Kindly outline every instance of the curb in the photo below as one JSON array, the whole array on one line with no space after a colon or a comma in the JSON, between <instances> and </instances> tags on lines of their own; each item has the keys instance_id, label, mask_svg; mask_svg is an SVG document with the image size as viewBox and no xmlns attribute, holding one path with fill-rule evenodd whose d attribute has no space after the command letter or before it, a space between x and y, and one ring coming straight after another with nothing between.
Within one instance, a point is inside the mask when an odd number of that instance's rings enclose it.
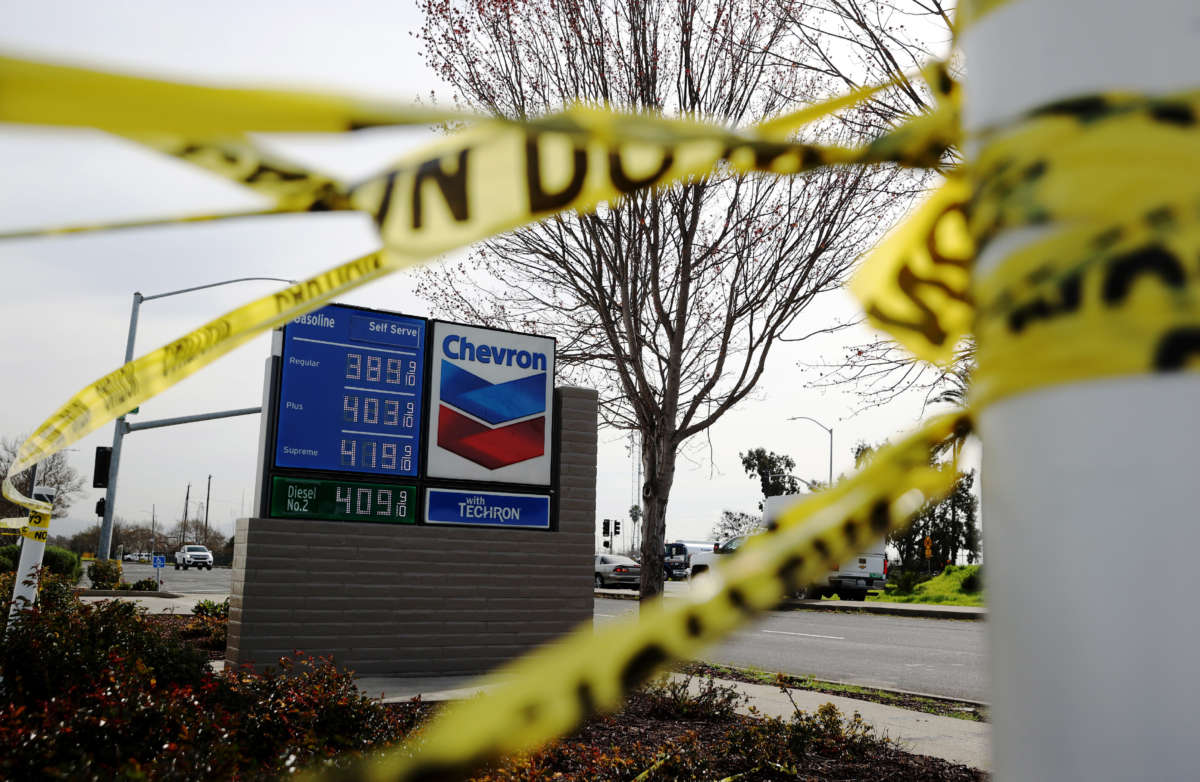
<instances>
[{"instance_id":1,"label":"curb","mask_svg":"<svg viewBox=\"0 0 1200 782\"><path fill-rule=\"evenodd\" d=\"M640 601L640 594L635 590L624 590L606 589L594 589L594 597L599 598Z\"/></svg>"},{"instance_id":2,"label":"curb","mask_svg":"<svg viewBox=\"0 0 1200 782\"><path fill-rule=\"evenodd\" d=\"M74 592L77 597L135 597L139 598L148 597L153 597L171 599L179 598L184 595L165 591L106 590L92 589L85 589Z\"/></svg>"},{"instance_id":3,"label":"curb","mask_svg":"<svg viewBox=\"0 0 1200 782\"><path fill-rule=\"evenodd\" d=\"M976 707L991 708L991 703L981 701L944 695L869 685L853 682L812 677L814 681L852 687L859 687L876 691L908 696L914 696L949 703L965 703ZM753 670L737 666L724 666L731 669L741 671L748 674ZM741 684L740 680L712 677L725 681ZM788 689L798 691L813 692L813 690L804 690L803 688L789 687ZM856 699L853 695L839 694L840 697L846 697ZM782 674L798 678L803 678L793 674ZM768 686L775 686L772 684L762 682Z\"/></svg>"},{"instance_id":4,"label":"curb","mask_svg":"<svg viewBox=\"0 0 1200 782\"><path fill-rule=\"evenodd\" d=\"M784 600L775 610L801 610L863 613L921 618L950 619L973 621L983 621L987 619L987 609L972 610L968 607L944 606L925 604L886 604L852 601L832 601L798 600ZM634 590L597 589L593 591L596 598L639 601L641 596Z\"/></svg>"},{"instance_id":5,"label":"curb","mask_svg":"<svg viewBox=\"0 0 1200 782\"><path fill-rule=\"evenodd\" d=\"M987 619L986 609L975 611L965 611L960 607L922 604L888 605L867 602L786 600L778 608L788 610L839 611L924 618L953 619L973 621L982 621Z\"/></svg>"}]
</instances>

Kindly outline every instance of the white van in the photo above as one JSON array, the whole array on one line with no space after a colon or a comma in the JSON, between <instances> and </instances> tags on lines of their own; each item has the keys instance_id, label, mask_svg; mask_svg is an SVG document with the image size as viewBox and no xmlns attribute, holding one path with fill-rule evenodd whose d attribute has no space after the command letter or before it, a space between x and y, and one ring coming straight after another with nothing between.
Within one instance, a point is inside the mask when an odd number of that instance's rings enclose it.
<instances>
[{"instance_id":1,"label":"white van","mask_svg":"<svg viewBox=\"0 0 1200 782\"><path fill-rule=\"evenodd\" d=\"M836 593L843 600L864 600L869 590L882 590L886 582L887 561L885 544L881 539L867 550L838 563L838 567L822 580L802 589L797 595L802 599L816 599ZM765 498L764 517L768 524L792 505L803 500L810 495L792 494Z\"/></svg>"}]
</instances>

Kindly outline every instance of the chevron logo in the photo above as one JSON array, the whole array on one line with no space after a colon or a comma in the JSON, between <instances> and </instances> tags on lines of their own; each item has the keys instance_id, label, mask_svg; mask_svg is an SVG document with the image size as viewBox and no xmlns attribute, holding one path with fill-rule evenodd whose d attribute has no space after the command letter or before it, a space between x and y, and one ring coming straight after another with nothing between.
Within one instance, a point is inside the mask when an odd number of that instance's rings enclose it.
<instances>
[{"instance_id":1,"label":"chevron logo","mask_svg":"<svg viewBox=\"0 0 1200 782\"><path fill-rule=\"evenodd\" d=\"M438 418L438 446L491 470L541 456L544 452L546 416L545 393L546 373L542 372L502 383L492 383L443 359L441 365L440 400Z\"/></svg>"}]
</instances>

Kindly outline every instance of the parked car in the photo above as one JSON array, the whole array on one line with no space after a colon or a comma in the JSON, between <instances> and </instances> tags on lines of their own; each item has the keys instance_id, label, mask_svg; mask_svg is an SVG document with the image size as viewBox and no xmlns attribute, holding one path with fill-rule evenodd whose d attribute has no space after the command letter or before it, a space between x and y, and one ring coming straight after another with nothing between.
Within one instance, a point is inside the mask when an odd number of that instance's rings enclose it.
<instances>
[{"instance_id":1,"label":"parked car","mask_svg":"<svg viewBox=\"0 0 1200 782\"><path fill-rule=\"evenodd\" d=\"M605 588L612 586L637 588L640 584L640 576L641 566L630 557L612 554L600 554L595 557L595 588Z\"/></svg>"},{"instance_id":2,"label":"parked car","mask_svg":"<svg viewBox=\"0 0 1200 782\"><path fill-rule=\"evenodd\" d=\"M713 544L711 550L698 552L691 555L690 562L690 575L694 577L714 567L721 557L732 553L738 549L745 540L747 536L737 536L721 544Z\"/></svg>"},{"instance_id":3,"label":"parked car","mask_svg":"<svg viewBox=\"0 0 1200 782\"><path fill-rule=\"evenodd\" d=\"M205 546L196 544L187 544L175 553L175 570L182 569L186 570L191 566L211 570L213 566L213 557L211 553Z\"/></svg>"}]
</instances>

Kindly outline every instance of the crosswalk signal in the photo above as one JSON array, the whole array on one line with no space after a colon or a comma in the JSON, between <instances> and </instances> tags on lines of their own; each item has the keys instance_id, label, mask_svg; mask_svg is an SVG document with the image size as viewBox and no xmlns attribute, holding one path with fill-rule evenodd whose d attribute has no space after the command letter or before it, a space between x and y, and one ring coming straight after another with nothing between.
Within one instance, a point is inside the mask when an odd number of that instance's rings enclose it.
<instances>
[{"instance_id":1,"label":"crosswalk signal","mask_svg":"<svg viewBox=\"0 0 1200 782\"><path fill-rule=\"evenodd\" d=\"M98 517L102 517L105 515L106 505L106 498L102 497L97 502L95 506L95 515Z\"/></svg>"},{"instance_id":2,"label":"crosswalk signal","mask_svg":"<svg viewBox=\"0 0 1200 782\"><path fill-rule=\"evenodd\" d=\"M604 519L602 523L602 535L607 538L610 534L610 519Z\"/></svg>"}]
</instances>

